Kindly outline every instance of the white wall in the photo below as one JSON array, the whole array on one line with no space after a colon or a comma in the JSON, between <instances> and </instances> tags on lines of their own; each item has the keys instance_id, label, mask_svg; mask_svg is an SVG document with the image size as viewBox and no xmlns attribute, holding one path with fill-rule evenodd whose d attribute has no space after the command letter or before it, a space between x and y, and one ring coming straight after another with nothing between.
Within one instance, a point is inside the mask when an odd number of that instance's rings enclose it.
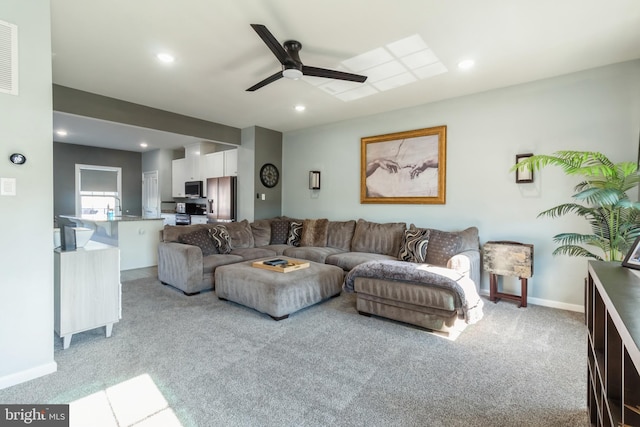
<instances>
[{"instance_id":1,"label":"white wall","mask_svg":"<svg viewBox=\"0 0 640 427\"><path fill-rule=\"evenodd\" d=\"M52 101L50 18L49 0L3 0L0 4L0 20L18 25L19 51L19 96L0 94L0 177L16 178L17 196L0 196L0 234L2 238L0 251L0 389L55 371L56 367L53 357L53 234ZM27 162L21 166L12 165L7 159L13 151L26 154Z\"/></svg>"},{"instance_id":2,"label":"white wall","mask_svg":"<svg viewBox=\"0 0 640 427\"><path fill-rule=\"evenodd\" d=\"M565 257L553 257L551 253L555 247L551 236L564 231L589 232L589 227L574 218L536 219L539 212L570 200L576 180L567 178L557 169L549 168L537 174L533 184L515 184L514 173L508 172L518 153L548 154L561 149L602 151L614 161L635 161L637 157L640 119L640 60L540 81L299 131L285 133L283 140L283 214L298 218L363 219L381 222L401 220L421 226L452 230L475 226L479 227L481 244L493 240L511 240L535 244L534 276L529 281L530 302L580 311L583 301L583 287L587 260ZM446 205L380 205L360 204L360 138L439 125L447 125L447 158ZM322 174L322 189L314 195L308 188L308 170L320 170ZM505 284L508 291L516 290L516 279L507 278ZM482 287L488 290L488 279L485 274Z\"/></svg>"}]
</instances>

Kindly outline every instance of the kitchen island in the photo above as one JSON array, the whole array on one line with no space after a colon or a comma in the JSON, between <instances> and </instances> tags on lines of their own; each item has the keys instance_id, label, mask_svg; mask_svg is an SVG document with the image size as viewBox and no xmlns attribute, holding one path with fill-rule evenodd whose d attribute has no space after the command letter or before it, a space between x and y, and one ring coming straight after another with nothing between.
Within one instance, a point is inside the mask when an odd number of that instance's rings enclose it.
<instances>
[{"instance_id":1,"label":"kitchen island","mask_svg":"<svg viewBox=\"0 0 640 427\"><path fill-rule=\"evenodd\" d=\"M89 228L94 230L91 240L120 248L120 271L157 265L157 249L160 238L160 233L164 226L162 217L118 216L109 219L105 216L90 215L81 217L64 215L60 216L74 222L77 226Z\"/></svg>"}]
</instances>

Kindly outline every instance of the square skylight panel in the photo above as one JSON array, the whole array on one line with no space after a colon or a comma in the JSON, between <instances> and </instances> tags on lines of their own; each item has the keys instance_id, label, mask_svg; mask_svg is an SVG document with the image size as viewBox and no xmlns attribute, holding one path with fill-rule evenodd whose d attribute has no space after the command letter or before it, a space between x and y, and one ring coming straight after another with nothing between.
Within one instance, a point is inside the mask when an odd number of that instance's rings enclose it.
<instances>
[{"instance_id":1,"label":"square skylight panel","mask_svg":"<svg viewBox=\"0 0 640 427\"><path fill-rule=\"evenodd\" d=\"M417 80L411 73L407 72L397 76L392 77L388 79L373 83L373 86L380 91L384 91L396 88L417 81Z\"/></svg>"},{"instance_id":2,"label":"square skylight panel","mask_svg":"<svg viewBox=\"0 0 640 427\"><path fill-rule=\"evenodd\" d=\"M361 83L354 82L341 80L330 80L329 82L319 86L319 88L328 93L333 95L347 91L355 88L359 88L361 85Z\"/></svg>"},{"instance_id":3,"label":"square skylight panel","mask_svg":"<svg viewBox=\"0 0 640 427\"><path fill-rule=\"evenodd\" d=\"M379 92L375 88L370 85L363 85L358 88L350 90L336 95L335 96L345 102L351 101L368 96L373 95Z\"/></svg>"},{"instance_id":4,"label":"square skylight panel","mask_svg":"<svg viewBox=\"0 0 640 427\"><path fill-rule=\"evenodd\" d=\"M388 51L382 47L381 47L346 60L342 62L343 65L352 71L359 72L390 61L394 58L392 56Z\"/></svg>"},{"instance_id":5,"label":"square skylight panel","mask_svg":"<svg viewBox=\"0 0 640 427\"><path fill-rule=\"evenodd\" d=\"M423 79L435 76L439 74L446 73L448 70L442 63L438 62L433 64L413 70L413 72L418 78Z\"/></svg>"},{"instance_id":6,"label":"square skylight panel","mask_svg":"<svg viewBox=\"0 0 640 427\"><path fill-rule=\"evenodd\" d=\"M427 45L421 37L421 36L417 34L412 36L411 36L386 45L387 48L397 57L403 57L412 53L428 49Z\"/></svg>"},{"instance_id":7,"label":"square skylight panel","mask_svg":"<svg viewBox=\"0 0 640 427\"><path fill-rule=\"evenodd\" d=\"M402 63L403 63L410 69L414 69L418 68L438 62L439 60L431 50L427 49L406 56L401 58Z\"/></svg>"},{"instance_id":8,"label":"square skylight panel","mask_svg":"<svg viewBox=\"0 0 640 427\"><path fill-rule=\"evenodd\" d=\"M370 83L389 78L406 72L407 70L404 66L397 61L392 61L387 63L386 63L367 70L366 71L367 76L368 74L367 82Z\"/></svg>"}]
</instances>

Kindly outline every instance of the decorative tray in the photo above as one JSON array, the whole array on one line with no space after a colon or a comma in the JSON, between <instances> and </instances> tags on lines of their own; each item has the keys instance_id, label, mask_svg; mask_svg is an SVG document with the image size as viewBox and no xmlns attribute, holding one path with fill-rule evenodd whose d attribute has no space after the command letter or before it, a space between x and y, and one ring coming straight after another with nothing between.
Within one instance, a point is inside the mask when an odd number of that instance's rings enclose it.
<instances>
[{"instance_id":1,"label":"decorative tray","mask_svg":"<svg viewBox=\"0 0 640 427\"><path fill-rule=\"evenodd\" d=\"M307 261L287 258L276 258L272 259L252 262L253 267L265 269L283 273L288 273L292 271L308 268L311 264Z\"/></svg>"}]
</instances>

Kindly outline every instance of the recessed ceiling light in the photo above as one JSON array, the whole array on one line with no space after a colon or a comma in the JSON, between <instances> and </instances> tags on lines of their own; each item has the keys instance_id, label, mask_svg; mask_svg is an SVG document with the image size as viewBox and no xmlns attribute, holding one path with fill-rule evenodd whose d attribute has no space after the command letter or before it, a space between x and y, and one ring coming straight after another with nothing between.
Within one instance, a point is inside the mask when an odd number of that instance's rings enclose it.
<instances>
[{"instance_id":1,"label":"recessed ceiling light","mask_svg":"<svg viewBox=\"0 0 640 427\"><path fill-rule=\"evenodd\" d=\"M142 142L141 144L140 142L140 147L144 148L148 147L148 144L146 142Z\"/></svg>"},{"instance_id":2,"label":"recessed ceiling light","mask_svg":"<svg viewBox=\"0 0 640 427\"><path fill-rule=\"evenodd\" d=\"M157 53L157 58L162 62L166 63L170 63L174 62L175 58L171 55L167 53L159 53L158 55Z\"/></svg>"},{"instance_id":3,"label":"recessed ceiling light","mask_svg":"<svg viewBox=\"0 0 640 427\"><path fill-rule=\"evenodd\" d=\"M473 60L469 59L465 60L464 60L458 63L458 66L459 68L464 70L469 69L473 67L475 63Z\"/></svg>"},{"instance_id":4,"label":"recessed ceiling light","mask_svg":"<svg viewBox=\"0 0 640 427\"><path fill-rule=\"evenodd\" d=\"M301 112L305 110L307 108L303 105L296 105L295 108L296 111Z\"/></svg>"},{"instance_id":5,"label":"recessed ceiling light","mask_svg":"<svg viewBox=\"0 0 640 427\"><path fill-rule=\"evenodd\" d=\"M67 131L62 129L59 130L57 130L56 133L58 136L65 136L67 135Z\"/></svg>"}]
</instances>

